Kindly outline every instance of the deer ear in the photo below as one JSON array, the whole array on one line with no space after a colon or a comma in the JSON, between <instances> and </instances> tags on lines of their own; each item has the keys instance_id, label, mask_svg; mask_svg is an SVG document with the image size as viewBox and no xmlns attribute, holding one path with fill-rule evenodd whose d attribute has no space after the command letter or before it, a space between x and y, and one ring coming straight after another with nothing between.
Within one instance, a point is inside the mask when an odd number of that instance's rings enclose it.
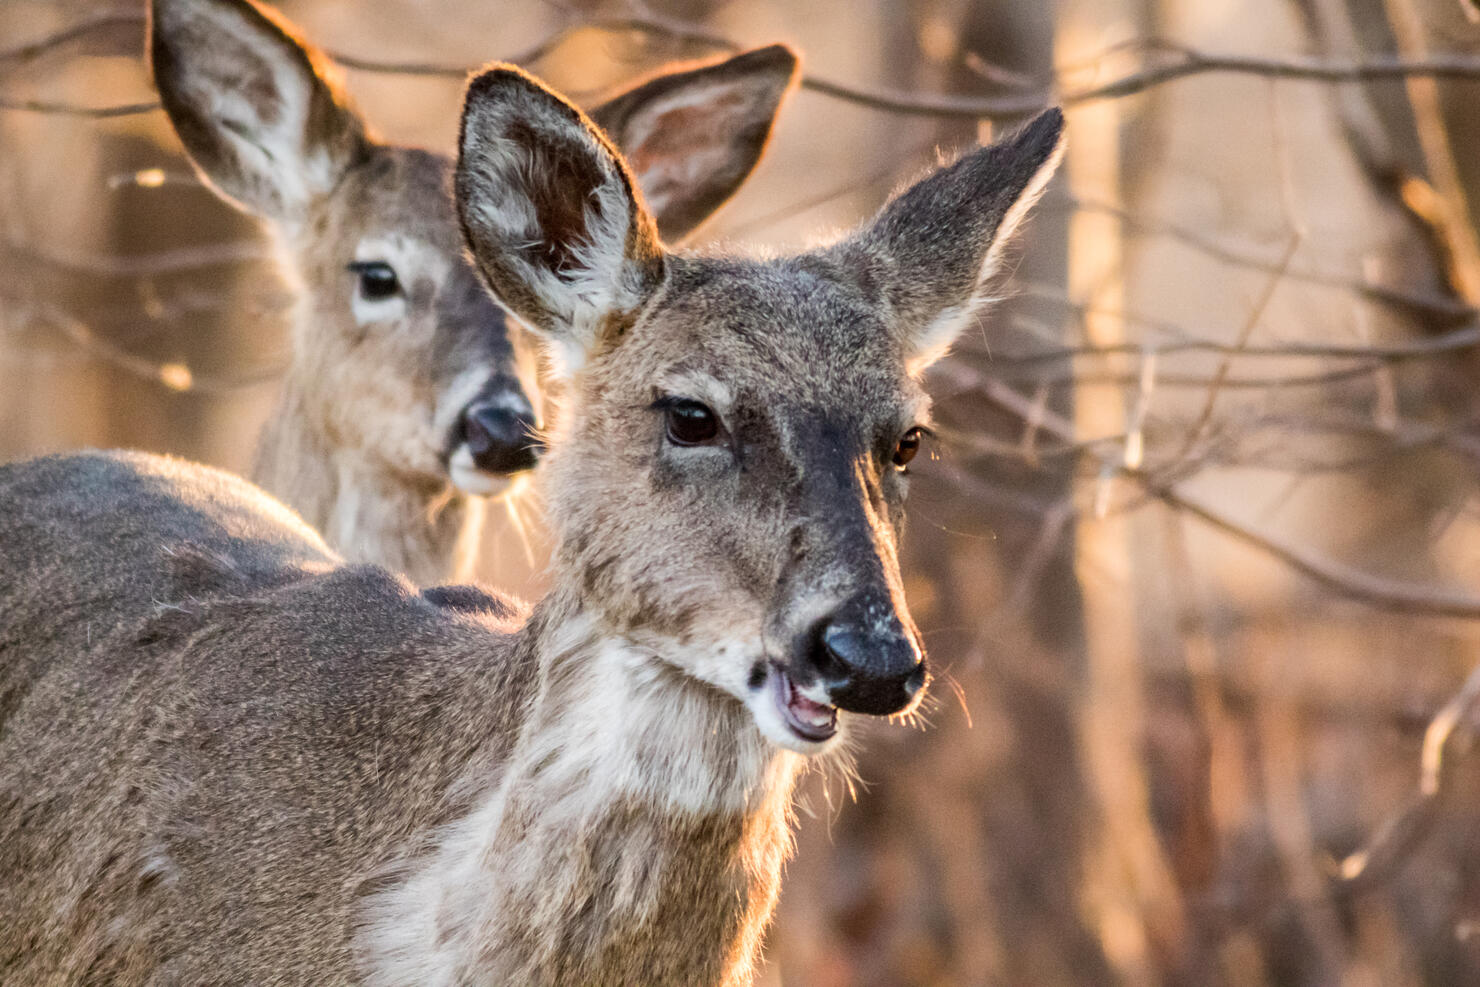
<instances>
[{"instance_id":1,"label":"deer ear","mask_svg":"<svg viewBox=\"0 0 1480 987\"><path fill-rule=\"evenodd\" d=\"M279 221L298 222L311 202L333 188L347 167L363 153L366 140L363 123L336 86L325 58L295 35L291 27L276 14L250 0L152 0L148 35L150 64L162 103L190 158L205 179L229 199L248 211Z\"/></svg>"},{"instance_id":2,"label":"deer ear","mask_svg":"<svg viewBox=\"0 0 1480 987\"><path fill-rule=\"evenodd\" d=\"M469 85L463 112L455 186L457 208L469 249L495 296L530 327L555 343L556 372L573 373L604 345L615 340L664 276L664 256L655 226L622 159L603 134L576 107L518 68L498 65L475 77Z\"/></svg>"},{"instance_id":3,"label":"deer ear","mask_svg":"<svg viewBox=\"0 0 1480 987\"><path fill-rule=\"evenodd\" d=\"M665 240L676 243L708 219L725 203L752 172L765 150L778 109L797 78L798 56L788 47L774 44L707 65L662 73L593 110L591 117L624 153Z\"/></svg>"},{"instance_id":4,"label":"deer ear","mask_svg":"<svg viewBox=\"0 0 1480 987\"><path fill-rule=\"evenodd\" d=\"M999 265L1003 247L1052 177L1064 150L1064 123L1061 109L1046 110L1020 129L992 145L974 151L916 183L890 202L870 225L837 248L865 282L877 286L884 304L902 335L910 365L921 368L943 355L986 300L986 288Z\"/></svg>"}]
</instances>

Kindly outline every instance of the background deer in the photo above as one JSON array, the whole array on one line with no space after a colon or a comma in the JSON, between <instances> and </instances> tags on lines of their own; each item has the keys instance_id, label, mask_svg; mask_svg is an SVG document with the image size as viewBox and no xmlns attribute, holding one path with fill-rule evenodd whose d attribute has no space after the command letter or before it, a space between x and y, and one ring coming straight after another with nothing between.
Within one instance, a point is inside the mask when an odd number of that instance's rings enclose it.
<instances>
[{"instance_id":1,"label":"background deer","mask_svg":"<svg viewBox=\"0 0 1480 987\"><path fill-rule=\"evenodd\" d=\"M499 492L539 457L534 377L504 318L465 259L450 200L450 161L442 155L379 141L347 99L324 57L274 12L249 0L155 0L151 7L150 59L164 106L196 169L222 197L267 221L298 299L292 327L291 356L278 405L261 439L252 478L296 509L347 559L379 563L425 583L466 577L479 539L486 495ZM595 109L592 116L629 155L665 239L677 241L711 216L750 174L765 147L775 114L796 73L795 55L775 45L709 65L661 74Z\"/></svg>"},{"instance_id":2,"label":"background deer","mask_svg":"<svg viewBox=\"0 0 1480 987\"><path fill-rule=\"evenodd\" d=\"M623 157L581 112L515 68L493 68L469 86L456 184L460 216L479 270L511 308L554 347L570 400L556 424L545 472L557 544L551 592L528 612L472 588L416 591L401 578L369 566L343 566L308 527L254 488L222 473L143 455L80 455L0 468L0 969L6 984L41 980L573 984L739 984L749 981L789 845L790 792L803 762L836 751L851 714L895 715L919 702L927 677L918 635L904 604L896 555L908 473L929 413L919 374L972 318L1006 239L1045 184L1061 153L1062 115L1051 110L1005 141L969 154L902 193L866 228L828 248L767 260L669 253Z\"/></svg>"}]
</instances>

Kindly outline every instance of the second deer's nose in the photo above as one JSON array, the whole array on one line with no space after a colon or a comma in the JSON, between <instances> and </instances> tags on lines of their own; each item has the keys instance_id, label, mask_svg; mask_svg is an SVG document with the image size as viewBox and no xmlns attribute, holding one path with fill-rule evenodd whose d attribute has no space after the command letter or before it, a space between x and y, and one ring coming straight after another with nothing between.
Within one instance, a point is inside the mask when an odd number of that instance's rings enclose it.
<instances>
[{"instance_id":1,"label":"second deer's nose","mask_svg":"<svg viewBox=\"0 0 1480 987\"><path fill-rule=\"evenodd\" d=\"M537 435L538 423L531 414L495 404L475 404L464 411L463 438L477 467L489 473L510 474L534 468L544 447Z\"/></svg>"}]
</instances>

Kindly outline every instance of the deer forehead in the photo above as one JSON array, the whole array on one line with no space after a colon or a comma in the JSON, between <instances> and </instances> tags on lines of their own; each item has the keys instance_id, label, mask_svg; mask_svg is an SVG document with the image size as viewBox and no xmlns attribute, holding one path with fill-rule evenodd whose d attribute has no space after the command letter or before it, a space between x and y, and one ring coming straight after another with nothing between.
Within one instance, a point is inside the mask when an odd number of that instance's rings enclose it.
<instances>
[{"instance_id":1,"label":"deer forehead","mask_svg":"<svg viewBox=\"0 0 1480 987\"><path fill-rule=\"evenodd\" d=\"M929 403L917 379L908 372L902 347L884 317L847 282L797 271L789 262L721 262L711 266L684 260L672 271L663 295L612 354L613 371L638 391L703 401L722 415L766 413L785 422L824 416L840 423L854 418L861 424L920 424L928 415Z\"/></svg>"},{"instance_id":2,"label":"deer forehead","mask_svg":"<svg viewBox=\"0 0 1480 987\"><path fill-rule=\"evenodd\" d=\"M489 296L465 254L450 195L451 162L446 157L417 149L382 145L373 147L364 161L349 170L334 193L325 199L297 248L320 308L347 308L361 325L377 323L396 328L379 334L373 347L356 346L355 354L367 361L386 361L389 351L401 352L419 374L441 381L471 367L483 373L511 370L514 359L505 317ZM405 293L368 305L359 298L347 268L353 262L383 262L392 267Z\"/></svg>"},{"instance_id":3,"label":"deer forehead","mask_svg":"<svg viewBox=\"0 0 1480 987\"><path fill-rule=\"evenodd\" d=\"M317 234L350 243L371 235L400 236L454 262L463 263L463 245L450 192L451 161L446 157L414 148L381 145L373 148L364 160L347 170L335 191L323 200L324 211Z\"/></svg>"}]
</instances>

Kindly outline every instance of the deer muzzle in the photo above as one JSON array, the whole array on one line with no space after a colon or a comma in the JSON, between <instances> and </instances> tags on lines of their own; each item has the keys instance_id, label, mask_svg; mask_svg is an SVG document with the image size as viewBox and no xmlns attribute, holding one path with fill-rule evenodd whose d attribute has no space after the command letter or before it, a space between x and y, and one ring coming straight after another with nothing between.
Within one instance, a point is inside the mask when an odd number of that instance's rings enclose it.
<instances>
[{"instance_id":1,"label":"deer muzzle","mask_svg":"<svg viewBox=\"0 0 1480 987\"><path fill-rule=\"evenodd\" d=\"M539 424L533 412L506 402L490 402L471 405L464 413L462 424L464 440L476 466L487 473L509 475L534 468L543 449L543 444L538 437Z\"/></svg>"}]
</instances>

